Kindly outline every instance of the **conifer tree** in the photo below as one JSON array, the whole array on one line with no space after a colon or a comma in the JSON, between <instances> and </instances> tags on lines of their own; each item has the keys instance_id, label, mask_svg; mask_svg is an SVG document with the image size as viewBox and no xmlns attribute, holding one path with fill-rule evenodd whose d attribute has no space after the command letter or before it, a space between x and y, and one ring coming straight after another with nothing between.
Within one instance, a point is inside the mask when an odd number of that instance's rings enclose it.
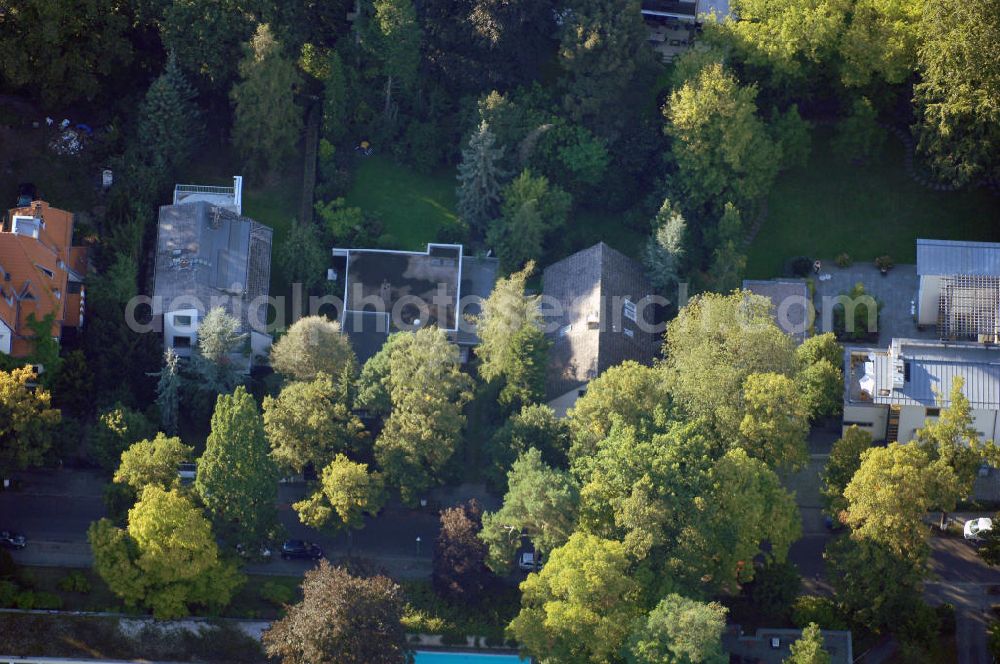
<instances>
[{"instance_id":1,"label":"conifer tree","mask_svg":"<svg viewBox=\"0 0 1000 664\"><path fill-rule=\"evenodd\" d=\"M179 373L179 359L173 349L168 349L164 354L164 365L160 372L157 387L157 394L156 403L160 412L161 425L166 433L171 436L176 435L178 429L179 399L181 383L181 377Z\"/></svg>"},{"instance_id":2,"label":"conifer tree","mask_svg":"<svg viewBox=\"0 0 1000 664\"><path fill-rule=\"evenodd\" d=\"M147 165L166 179L190 159L201 139L201 127L198 107L195 103L196 91L186 80L175 55L172 51L163 72L150 86L140 109L138 132L138 142L145 152Z\"/></svg>"},{"instance_id":3,"label":"conifer tree","mask_svg":"<svg viewBox=\"0 0 1000 664\"><path fill-rule=\"evenodd\" d=\"M653 233L647 242L643 256L643 260L650 283L660 292L671 290L679 281L680 263L685 253L684 240L687 224L681 212L669 199L665 199L653 222Z\"/></svg>"},{"instance_id":4,"label":"conifer tree","mask_svg":"<svg viewBox=\"0 0 1000 664\"><path fill-rule=\"evenodd\" d=\"M484 233L490 221L496 217L500 200L501 182L506 176L500 165L504 151L503 147L495 147L496 139L487 122L483 121L470 138L467 146L462 153L462 162L458 168L458 212L461 219L477 232Z\"/></svg>"}]
</instances>

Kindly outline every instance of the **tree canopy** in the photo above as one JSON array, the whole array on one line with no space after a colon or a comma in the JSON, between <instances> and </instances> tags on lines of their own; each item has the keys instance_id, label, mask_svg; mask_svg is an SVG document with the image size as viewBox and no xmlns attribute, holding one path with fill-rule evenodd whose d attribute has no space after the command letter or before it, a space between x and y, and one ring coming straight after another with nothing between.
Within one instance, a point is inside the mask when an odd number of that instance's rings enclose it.
<instances>
[{"instance_id":1,"label":"tree canopy","mask_svg":"<svg viewBox=\"0 0 1000 664\"><path fill-rule=\"evenodd\" d=\"M107 518L93 523L88 531L88 538L94 554L94 567L110 588L130 606L142 605L151 608L156 618L165 619L186 616L191 605L203 605L217 609L225 606L242 580L233 565L220 560L216 543L209 523L191 502L175 490L166 491L155 484L144 489L140 500L129 512L127 530L118 529Z\"/></svg>"},{"instance_id":2,"label":"tree canopy","mask_svg":"<svg viewBox=\"0 0 1000 664\"><path fill-rule=\"evenodd\" d=\"M300 472L310 463L318 470L327 465L337 453L360 452L370 447L370 440L363 424L353 411L353 392L350 375L335 377L319 372L312 380L292 382L285 386L277 397L265 397L263 403L263 426L271 447L271 454L276 463L282 468Z\"/></svg>"},{"instance_id":3,"label":"tree canopy","mask_svg":"<svg viewBox=\"0 0 1000 664\"><path fill-rule=\"evenodd\" d=\"M276 371L291 379L302 381L313 380L320 372L332 377L340 377L346 369L352 376L356 369L357 361L349 340L336 321L331 321L323 316L310 316L296 320L271 348L271 364Z\"/></svg>"},{"instance_id":4,"label":"tree canopy","mask_svg":"<svg viewBox=\"0 0 1000 664\"><path fill-rule=\"evenodd\" d=\"M385 474L387 483L399 489L405 502L415 503L420 494L439 481L441 471L456 449L465 419L462 408L471 397L472 380L461 371L457 349L440 329L428 327L402 337L389 355L387 384L391 410L381 433L375 442L375 455Z\"/></svg>"},{"instance_id":5,"label":"tree canopy","mask_svg":"<svg viewBox=\"0 0 1000 664\"><path fill-rule=\"evenodd\" d=\"M362 528L364 514L374 515L380 510L385 500L382 478L379 474L370 472L366 464L353 462L342 454L338 454L323 468L319 486L312 496L293 505L302 523L315 528L327 528L333 531Z\"/></svg>"},{"instance_id":6,"label":"tree canopy","mask_svg":"<svg viewBox=\"0 0 1000 664\"><path fill-rule=\"evenodd\" d=\"M405 604L402 588L386 576L356 577L324 560L314 569L307 571L302 586L303 600L287 609L286 615L263 633L262 639L267 655L279 658L286 664L312 664L316 662L336 662L346 664L407 664L408 645L402 621Z\"/></svg>"},{"instance_id":7,"label":"tree canopy","mask_svg":"<svg viewBox=\"0 0 1000 664\"><path fill-rule=\"evenodd\" d=\"M704 603L672 593L666 597L642 620L630 639L625 659L631 664L724 664L730 660L723 650L721 637L726 625L726 608L716 603Z\"/></svg>"},{"instance_id":8,"label":"tree canopy","mask_svg":"<svg viewBox=\"0 0 1000 664\"><path fill-rule=\"evenodd\" d=\"M507 629L522 645L523 651L544 661L559 664L603 663L616 656L628 635L630 626L638 614L639 584L628 575L630 562L621 543L582 533L575 533L561 546L552 552L546 565L540 572L532 574L521 584L522 608Z\"/></svg>"},{"instance_id":9,"label":"tree canopy","mask_svg":"<svg viewBox=\"0 0 1000 664\"><path fill-rule=\"evenodd\" d=\"M8 372L0 370L0 476L7 477L14 471L41 464L53 440L54 428L60 421L60 412L50 407L50 393L42 388L31 388L35 378L32 367L22 367Z\"/></svg>"},{"instance_id":10,"label":"tree canopy","mask_svg":"<svg viewBox=\"0 0 1000 664\"><path fill-rule=\"evenodd\" d=\"M158 433L155 438L134 443L121 456L121 462L114 476L114 482L128 485L138 493L151 484L167 491L178 483L178 467L180 463L190 460L194 450L191 446L184 445L178 437L168 437L162 433Z\"/></svg>"},{"instance_id":11,"label":"tree canopy","mask_svg":"<svg viewBox=\"0 0 1000 664\"><path fill-rule=\"evenodd\" d=\"M195 488L205 505L216 519L235 535L237 541L250 544L264 540L267 531L275 523L278 472L270 456L260 413L252 396L240 385L232 395L222 395L218 397L204 454L198 459Z\"/></svg>"}]
</instances>

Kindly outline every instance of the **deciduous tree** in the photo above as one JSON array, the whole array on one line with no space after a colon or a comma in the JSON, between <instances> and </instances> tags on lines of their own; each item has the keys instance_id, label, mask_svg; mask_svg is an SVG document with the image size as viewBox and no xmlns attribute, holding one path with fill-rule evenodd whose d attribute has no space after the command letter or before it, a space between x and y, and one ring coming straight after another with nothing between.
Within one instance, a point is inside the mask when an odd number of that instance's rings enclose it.
<instances>
[{"instance_id":1,"label":"deciduous tree","mask_svg":"<svg viewBox=\"0 0 1000 664\"><path fill-rule=\"evenodd\" d=\"M101 413L90 433L88 452L92 459L107 470L111 471L118 467L122 453L133 444L141 440L152 438L156 432L156 426L140 412L127 408L119 403L114 407Z\"/></svg>"},{"instance_id":2,"label":"deciduous tree","mask_svg":"<svg viewBox=\"0 0 1000 664\"><path fill-rule=\"evenodd\" d=\"M392 355L397 349L407 347L411 343L406 332L398 332L390 335L379 351L366 362L360 373L358 380L356 407L365 410L374 415L384 415L388 414L392 406L389 389L390 359Z\"/></svg>"},{"instance_id":3,"label":"deciduous tree","mask_svg":"<svg viewBox=\"0 0 1000 664\"><path fill-rule=\"evenodd\" d=\"M918 70L921 78L914 88L914 99L918 116L919 149L928 159L931 166L939 177L959 185L971 183L980 177L1000 177L1000 112L996 100L1000 95L1000 63L995 56L996 45L1000 40L1000 3L996 0L967 3L948 0L926 7L917 2L921 40L918 49Z\"/></svg>"},{"instance_id":4,"label":"deciduous tree","mask_svg":"<svg viewBox=\"0 0 1000 664\"><path fill-rule=\"evenodd\" d=\"M369 471L367 464L351 462L344 454L337 454L323 470L319 486L312 496L293 505L302 523L314 528L328 528L336 532L343 529L358 529L362 527L364 514L375 515L385 502L384 488L381 475Z\"/></svg>"},{"instance_id":5,"label":"deciduous tree","mask_svg":"<svg viewBox=\"0 0 1000 664\"><path fill-rule=\"evenodd\" d=\"M110 6L99 0L83 0L70 6L43 0L12 0L4 4L3 28L0 32L0 48L5 55L0 61L0 74L7 85L13 88L31 88L48 104L71 104L77 101L94 99L101 91L102 85L120 68L131 63L133 52L128 38L129 18L123 5ZM39 44L40 36L44 36L44 48Z\"/></svg>"},{"instance_id":6,"label":"deciduous tree","mask_svg":"<svg viewBox=\"0 0 1000 664\"><path fill-rule=\"evenodd\" d=\"M342 375L338 380L320 372L313 380L292 382L284 387L277 398L266 396L263 402L263 415L264 429L271 446L271 455L281 468L300 472L310 463L317 469L325 467L337 453L359 452L367 448L370 442L363 424L353 411L353 396L349 375Z\"/></svg>"},{"instance_id":7,"label":"deciduous tree","mask_svg":"<svg viewBox=\"0 0 1000 664\"><path fill-rule=\"evenodd\" d=\"M147 486L157 486L167 491L178 483L178 467L180 463L190 460L194 448L183 444L179 438L167 436L159 432L155 438L136 442L121 454L121 462L114 476L114 482L127 485L139 494Z\"/></svg>"},{"instance_id":8,"label":"deciduous tree","mask_svg":"<svg viewBox=\"0 0 1000 664\"><path fill-rule=\"evenodd\" d=\"M389 484L399 488L405 502L415 502L419 494L439 482L439 474L456 448L465 420L462 408L471 397L472 379L461 372L457 349L439 328L427 327L405 337L389 355L388 389L391 405L391 411L382 432L375 442L375 454Z\"/></svg>"},{"instance_id":9,"label":"deciduous tree","mask_svg":"<svg viewBox=\"0 0 1000 664\"><path fill-rule=\"evenodd\" d=\"M621 101L636 71L649 56L645 44L647 32L637 0L628 0L623 3L610 3L603 0L574 0L567 4L560 33L559 61L564 73L561 84L565 91L563 105L573 119L604 137L613 136L622 124Z\"/></svg>"},{"instance_id":10,"label":"deciduous tree","mask_svg":"<svg viewBox=\"0 0 1000 664\"><path fill-rule=\"evenodd\" d=\"M763 460L769 467L780 472L795 471L801 468L808 460L806 441L809 431L808 410L794 381L787 376L773 373L748 375L743 387L744 415L739 428L742 438L739 444L753 457Z\"/></svg>"},{"instance_id":11,"label":"deciduous tree","mask_svg":"<svg viewBox=\"0 0 1000 664\"><path fill-rule=\"evenodd\" d=\"M961 482L950 465L940 459L934 462L918 444L891 443L888 447L873 447L862 453L860 466L843 492L847 507L844 520L852 527L852 538L883 544L893 555L921 559L926 556L928 528L922 521L927 511L935 507L949 511L963 494Z\"/></svg>"},{"instance_id":12,"label":"deciduous tree","mask_svg":"<svg viewBox=\"0 0 1000 664\"><path fill-rule=\"evenodd\" d=\"M513 464L521 454L532 448L540 451L545 465L556 468L565 468L568 464L568 456L571 438L569 428L566 420L558 418L549 406L541 404L527 405L510 417L491 439L486 450L490 465L485 471L491 482L497 486L506 488L507 474Z\"/></svg>"},{"instance_id":13,"label":"deciduous tree","mask_svg":"<svg viewBox=\"0 0 1000 664\"><path fill-rule=\"evenodd\" d=\"M403 591L396 583L383 575L366 578L354 577L342 568L330 566L324 559L316 569L307 571L302 585L303 601L288 608L285 617L275 622L261 637L268 656L279 657L286 664L313 664L317 662L336 662L340 664L406 664L409 650L402 621L405 605Z\"/></svg>"},{"instance_id":14,"label":"deciduous tree","mask_svg":"<svg viewBox=\"0 0 1000 664\"><path fill-rule=\"evenodd\" d=\"M370 54L380 62L382 74L386 78L384 115L388 118L393 114L393 101L392 97L394 86L398 85L406 89L411 88L415 82L420 61L420 48L421 34L412 0L372 0L372 13L364 23L360 31L363 42Z\"/></svg>"},{"instance_id":15,"label":"deciduous tree","mask_svg":"<svg viewBox=\"0 0 1000 664\"><path fill-rule=\"evenodd\" d=\"M217 609L227 605L233 593L242 581L234 566L219 559L218 550L209 523L189 500L176 491L166 491L154 485L145 488L140 500L129 512L127 530L117 529L106 518L91 525L87 535L95 557L94 567L111 589L130 606L143 605L152 609L155 617L163 619L185 616L191 604L207 606Z\"/></svg>"},{"instance_id":16,"label":"deciduous tree","mask_svg":"<svg viewBox=\"0 0 1000 664\"><path fill-rule=\"evenodd\" d=\"M528 404L538 401L544 394L545 360L549 345L541 333L541 318L538 296L525 295L525 283L534 270L534 263L529 261L523 270L497 281L489 297L482 303L481 312L475 319L477 334L482 341L475 351L480 360L479 373L486 382L501 379L505 382L499 397L505 405Z\"/></svg>"},{"instance_id":17,"label":"deciduous tree","mask_svg":"<svg viewBox=\"0 0 1000 664\"><path fill-rule=\"evenodd\" d=\"M309 316L296 320L271 348L271 364L275 370L291 379L303 381L314 380L319 373L324 373L331 377L339 377L346 371L353 375L356 370L357 361L348 338L336 321L331 321L323 316Z\"/></svg>"},{"instance_id":18,"label":"deciduous tree","mask_svg":"<svg viewBox=\"0 0 1000 664\"><path fill-rule=\"evenodd\" d=\"M251 543L262 541L276 518L277 470L269 454L269 448L264 432L261 416L251 395L240 385L232 395L219 395L211 421L211 431L207 439L205 453L198 459L195 488L212 515L222 524L233 531L240 542Z\"/></svg>"},{"instance_id":19,"label":"deciduous tree","mask_svg":"<svg viewBox=\"0 0 1000 664\"><path fill-rule=\"evenodd\" d=\"M486 565L487 545L477 536L482 528L482 509L474 499L460 505L442 510L440 514L441 528L435 545L432 581L436 593L443 597L463 603L473 603L480 600L492 577Z\"/></svg>"},{"instance_id":20,"label":"deciduous tree","mask_svg":"<svg viewBox=\"0 0 1000 664\"><path fill-rule=\"evenodd\" d=\"M835 152L844 159L853 160L857 159L866 160L878 154L886 136L886 130L878 124L878 113L867 97L859 97L853 101L848 115L838 122L836 134L832 142L832 146Z\"/></svg>"},{"instance_id":21,"label":"deciduous tree","mask_svg":"<svg viewBox=\"0 0 1000 664\"><path fill-rule=\"evenodd\" d=\"M712 418L723 435L730 436L738 429L744 414L743 404L736 396L740 394L748 376L757 373L776 373L792 377L797 368L793 341L778 328L771 317L771 304L767 299L747 293L738 292L729 295L703 294L692 299L668 326L664 348L666 379L673 398L691 415L703 415Z\"/></svg>"},{"instance_id":22,"label":"deciduous tree","mask_svg":"<svg viewBox=\"0 0 1000 664\"><path fill-rule=\"evenodd\" d=\"M756 107L757 89L755 85L741 86L733 75L719 62L706 65L695 77L673 91L663 111L667 120L666 132L672 139L672 154L679 170L679 185L687 205L694 208L704 206L715 207L717 214L719 202L731 201L741 208L746 208L768 193L782 162L781 147L770 138Z\"/></svg>"},{"instance_id":23,"label":"deciduous tree","mask_svg":"<svg viewBox=\"0 0 1000 664\"><path fill-rule=\"evenodd\" d=\"M547 566L521 583L522 609L507 629L521 644L524 652L552 664L604 663L617 656L628 635L631 624L640 613L637 604L641 586L629 574L630 561L621 543L582 533L574 533L565 544L552 551Z\"/></svg>"},{"instance_id":24,"label":"deciduous tree","mask_svg":"<svg viewBox=\"0 0 1000 664\"><path fill-rule=\"evenodd\" d=\"M540 258L546 239L565 225L571 202L571 196L557 186L551 185L545 176L533 176L530 170L526 169L503 189L502 196L501 215L491 223L486 240L495 247L503 269L512 270L526 263Z\"/></svg>"},{"instance_id":25,"label":"deciduous tree","mask_svg":"<svg viewBox=\"0 0 1000 664\"><path fill-rule=\"evenodd\" d=\"M727 609L718 603L705 603L683 597L677 594L669 594L642 620L630 639L626 652L626 660L631 664L724 664L729 661L728 655L723 651L721 638L726 626Z\"/></svg>"},{"instance_id":26,"label":"deciduous tree","mask_svg":"<svg viewBox=\"0 0 1000 664\"><path fill-rule=\"evenodd\" d=\"M22 367L8 372L0 371L0 477L8 477L14 471L41 464L46 452L52 444L53 431L61 419L60 412L50 407L50 394L44 388L32 388L35 377L32 367Z\"/></svg>"},{"instance_id":27,"label":"deciduous tree","mask_svg":"<svg viewBox=\"0 0 1000 664\"><path fill-rule=\"evenodd\" d=\"M785 560L789 547L801 536L801 518L793 496L782 485L777 475L761 461L749 457L742 449L732 449L716 462L711 472L709 486L702 498L694 500L697 513L688 522L677 539L677 548L668 566L674 569L678 581L695 591L711 593L724 589L734 590L740 583L751 581L755 575L754 559L763 554L765 541L769 546L768 558L780 562Z\"/></svg>"},{"instance_id":28,"label":"deciduous tree","mask_svg":"<svg viewBox=\"0 0 1000 664\"><path fill-rule=\"evenodd\" d=\"M849 428L840 439L834 442L823 475L824 486L822 492L831 513L836 519L848 506L847 501L844 497L844 491L861 464L861 455L872 446L872 437L870 433L854 425Z\"/></svg>"},{"instance_id":29,"label":"deciduous tree","mask_svg":"<svg viewBox=\"0 0 1000 664\"><path fill-rule=\"evenodd\" d=\"M785 660L785 664L830 664L831 660L829 653L824 648L824 641L822 633L817 623L810 623L803 631L802 636L790 645L790 657Z\"/></svg>"},{"instance_id":30,"label":"deciduous tree","mask_svg":"<svg viewBox=\"0 0 1000 664\"><path fill-rule=\"evenodd\" d=\"M610 368L589 383L585 394L576 401L568 419L573 439L571 455L574 459L588 456L594 452L598 441L607 436L616 420L623 425L635 427L639 431L648 429L660 415L665 415L669 407L669 394L665 386L663 373L634 361L628 361Z\"/></svg>"}]
</instances>

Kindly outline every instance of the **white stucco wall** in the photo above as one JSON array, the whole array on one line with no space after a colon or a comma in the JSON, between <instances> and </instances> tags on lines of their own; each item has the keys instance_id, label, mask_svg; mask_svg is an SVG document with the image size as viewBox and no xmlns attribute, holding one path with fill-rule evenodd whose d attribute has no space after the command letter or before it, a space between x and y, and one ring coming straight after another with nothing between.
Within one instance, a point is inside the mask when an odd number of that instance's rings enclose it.
<instances>
[{"instance_id":1,"label":"white stucco wall","mask_svg":"<svg viewBox=\"0 0 1000 664\"><path fill-rule=\"evenodd\" d=\"M939 297L941 290L943 280L943 276L928 275L920 276L920 281L918 297L918 325L936 325L938 320Z\"/></svg>"},{"instance_id":2,"label":"white stucco wall","mask_svg":"<svg viewBox=\"0 0 1000 664\"><path fill-rule=\"evenodd\" d=\"M880 440L885 434L888 415L888 407L877 405L844 405L842 432L846 432L850 426L855 425L871 434L874 440Z\"/></svg>"},{"instance_id":3,"label":"white stucco wall","mask_svg":"<svg viewBox=\"0 0 1000 664\"><path fill-rule=\"evenodd\" d=\"M173 349L178 356L187 358L191 353L191 349L197 345L197 331L200 320L198 310L193 308L167 312L163 316L164 349ZM175 338L179 336L189 337L191 341L189 348L174 348ZM190 326L178 325L175 320L177 316L190 316L191 322Z\"/></svg>"},{"instance_id":4,"label":"white stucco wall","mask_svg":"<svg viewBox=\"0 0 1000 664\"><path fill-rule=\"evenodd\" d=\"M7 326L4 322L0 321L0 353L6 354L10 354L12 346L12 336L13 336L11 328Z\"/></svg>"}]
</instances>

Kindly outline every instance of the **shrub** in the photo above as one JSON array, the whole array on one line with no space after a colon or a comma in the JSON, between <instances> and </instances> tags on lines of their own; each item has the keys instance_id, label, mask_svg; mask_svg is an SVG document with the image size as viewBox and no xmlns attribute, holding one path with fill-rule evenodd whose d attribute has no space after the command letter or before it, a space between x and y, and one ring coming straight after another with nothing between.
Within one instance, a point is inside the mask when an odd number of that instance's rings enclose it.
<instances>
[{"instance_id":1,"label":"shrub","mask_svg":"<svg viewBox=\"0 0 1000 664\"><path fill-rule=\"evenodd\" d=\"M449 629L442 634L442 643L445 645L460 645L465 646L468 644L467 635L460 631Z\"/></svg>"},{"instance_id":2,"label":"shrub","mask_svg":"<svg viewBox=\"0 0 1000 664\"><path fill-rule=\"evenodd\" d=\"M34 593L33 603L35 609L40 609L57 610L62 608L62 598L55 594L48 592L39 591Z\"/></svg>"},{"instance_id":3,"label":"shrub","mask_svg":"<svg viewBox=\"0 0 1000 664\"><path fill-rule=\"evenodd\" d=\"M845 268L850 266L853 262L849 254L845 253L841 253L835 258L835 262L838 267Z\"/></svg>"},{"instance_id":4,"label":"shrub","mask_svg":"<svg viewBox=\"0 0 1000 664\"><path fill-rule=\"evenodd\" d=\"M35 608L35 592L28 590L17 593L14 602L14 607L21 609L30 610Z\"/></svg>"},{"instance_id":5,"label":"shrub","mask_svg":"<svg viewBox=\"0 0 1000 664\"><path fill-rule=\"evenodd\" d=\"M874 262L875 266L879 269L883 271L887 271L894 266L894 262L891 256L887 255L881 255L876 258Z\"/></svg>"},{"instance_id":6,"label":"shrub","mask_svg":"<svg viewBox=\"0 0 1000 664\"><path fill-rule=\"evenodd\" d=\"M67 592L76 592L85 594L90 592L91 588L90 582L81 571L74 570L62 578L57 584L60 590Z\"/></svg>"},{"instance_id":7,"label":"shrub","mask_svg":"<svg viewBox=\"0 0 1000 664\"><path fill-rule=\"evenodd\" d=\"M951 604L947 604L938 605L935 609L940 625L940 630L942 635L950 635L955 633L956 629L955 607Z\"/></svg>"},{"instance_id":8,"label":"shrub","mask_svg":"<svg viewBox=\"0 0 1000 664\"><path fill-rule=\"evenodd\" d=\"M285 605L290 604L294 601L295 595L295 591L287 586L274 581L269 581L260 586L259 593L260 598L280 608Z\"/></svg>"},{"instance_id":9,"label":"shrub","mask_svg":"<svg viewBox=\"0 0 1000 664\"><path fill-rule=\"evenodd\" d=\"M15 605L19 592L18 586L12 582L7 580L0 580L0 606L5 608L12 607Z\"/></svg>"},{"instance_id":10,"label":"shrub","mask_svg":"<svg viewBox=\"0 0 1000 664\"><path fill-rule=\"evenodd\" d=\"M805 628L810 622L815 622L823 629L836 629L840 630L849 628L848 623L835 603L830 598L810 595L804 595L797 598L792 607L792 622L796 627Z\"/></svg>"},{"instance_id":11,"label":"shrub","mask_svg":"<svg viewBox=\"0 0 1000 664\"><path fill-rule=\"evenodd\" d=\"M11 555L6 549L0 549L0 579L7 579L14 578L17 574L18 568Z\"/></svg>"},{"instance_id":12,"label":"shrub","mask_svg":"<svg viewBox=\"0 0 1000 664\"><path fill-rule=\"evenodd\" d=\"M804 256L799 256L791 258L788 262L786 270L789 274L789 276L800 277L805 277L809 275L813 267L813 261L811 258Z\"/></svg>"},{"instance_id":13,"label":"shrub","mask_svg":"<svg viewBox=\"0 0 1000 664\"><path fill-rule=\"evenodd\" d=\"M994 622L989 628L989 639L988 644L990 652L994 658L1000 658L1000 622Z\"/></svg>"}]
</instances>

